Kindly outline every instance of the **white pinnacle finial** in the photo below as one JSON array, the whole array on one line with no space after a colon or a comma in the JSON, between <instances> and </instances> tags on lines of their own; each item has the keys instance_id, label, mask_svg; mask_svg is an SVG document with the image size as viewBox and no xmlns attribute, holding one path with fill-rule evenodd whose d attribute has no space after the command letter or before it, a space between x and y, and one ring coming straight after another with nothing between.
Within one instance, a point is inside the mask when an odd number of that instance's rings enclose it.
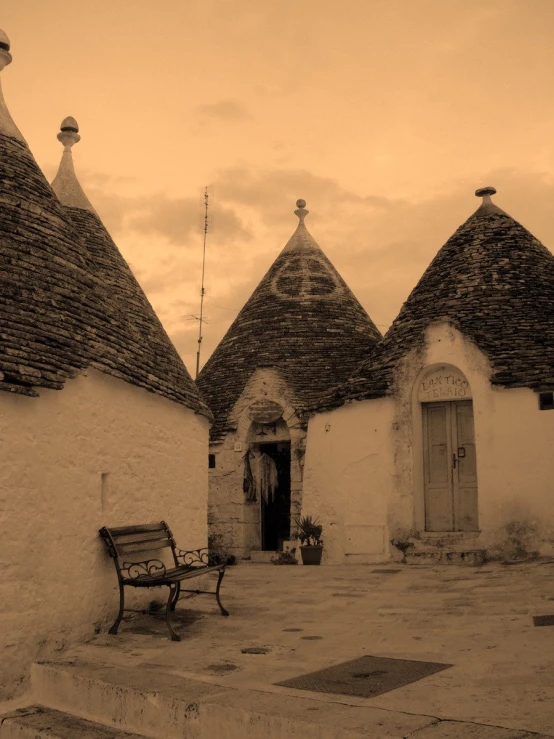
<instances>
[{"instance_id":1,"label":"white pinnacle finial","mask_svg":"<svg viewBox=\"0 0 554 739\"><path fill-rule=\"evenodd\" d=\"M497 193L495 188L491 186L487 186L476 190L475 195L483 198L483 205L492 205L491 196Z\"/></svg>"},{"instance_id":2,"label":"white pinnacle finial","mask_svg":"<svg viewBox=\"0 0 554 739\"><path fill-rule=\"evenodd\" d=\"M78 208L95 213L94 209L81 187L76 175L74 168L71 148L75 143L79 142L81 138L78 132L79 128L75 118L68 116L62 121L60 131L57 135L58 140L64 145L64 149L59 169L57 174L51 185L60 202L65 206Z\"/></svg>"},{"instance_id":3,"label":"white pinnacle finial","mask_svg":"<svg viewBox=\"0 0 554 739\"><path fill-rule=\"evenodd\" d=\"M11 63L12 59L12 55L10 53L10 43L8 37L4 31L0 29L0 71L6 66Z\"/></svg>"},{"instance_id":4,"label":"white pinnacle finial","mask_svg":"<svg viewBox=\"0 0 554 739\"><path fill-rule=\"evenodd\" d=\"M70 150L73 145L79 142L81 138L78 133L79 129L77 122L74 117L68 116L61 122L60 131L57 135L58 140L64 145L64 150Z\"/></svg>"},{"instance_id":5,"label":"white pinnacle finial","mask_svg":"<svg viewBox=\"0 0 554 739\"><path fill-rule=\"evenodd\" d=\"M479 216L495 214L500 214L507 215L504 211L497 206L491 199L491 195L493 195L497 192L495 188L490 186L480 188L475 191L475 196L483 198L482 202L476 211L474 215Z\"/></svg>"},{"instance_id":6,"label":"white pinnacle finial","mask_svg":"<svg viewBox=\"0 0 554 739\"><path fill-rule=\"evenodd\" d=\"M297 215L300 220L300 223L303 223L305 216L310 212L305 209L306 201L302 199L296 201L297 210L294 211L295 215Z\"/></svg>"},{"instance_id":7,"label":"white pinnacle finial","mask_svg":"<svg viewBox=\"0 0 554 739\"><path fill-rule=\"evenodd\" d=\"M12 119L4 100L0 82L0 133L25 143L25 140ZM0 29L0 73L12 60L12 56L10 52L10 42L5 32Z\"/></svg>"}]
</instances>

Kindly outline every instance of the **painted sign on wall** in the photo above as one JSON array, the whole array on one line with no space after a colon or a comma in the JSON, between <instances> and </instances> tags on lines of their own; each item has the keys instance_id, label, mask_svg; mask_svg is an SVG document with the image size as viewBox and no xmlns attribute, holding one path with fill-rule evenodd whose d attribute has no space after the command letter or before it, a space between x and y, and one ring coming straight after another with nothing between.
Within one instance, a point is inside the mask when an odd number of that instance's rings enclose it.
<instances>
[{"instance_id":1,"label":"painted sign on wall","mask_svg":"<svg viewBox=\"0 0 554 739\"><path fill-rule=\"evenodd\" d=\"M469 383L463 374L459 370L449 367L440 367L428 374L421 380L418 393L418 400L421 402L426 402L467 399L471 399L472 395Z\"/></svg>"},{"instance_id":2,"label":"painted sign on wall","mask_svg":"<svg viewBox=\"0 0 554 739\"><path fill-rule=\"evenodd\" d=\"M283 407L279 404L273 401L266 399L260 399L251 404L248 409L248 416L253 421L262 424L268 424L273 423L279 419L283 412Z\"/></svg>"}]
</instances>

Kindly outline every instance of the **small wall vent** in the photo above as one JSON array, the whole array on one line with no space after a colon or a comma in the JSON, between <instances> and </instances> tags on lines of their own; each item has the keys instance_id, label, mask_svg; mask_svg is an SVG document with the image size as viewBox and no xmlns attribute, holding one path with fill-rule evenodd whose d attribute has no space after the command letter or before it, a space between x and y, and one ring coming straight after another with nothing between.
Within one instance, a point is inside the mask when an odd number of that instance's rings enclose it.
<instances>
[{"instance_id":1,"label":"small wall vent","mask_svg":"<svg viewBox=\"0 0 554 739\"><path fill-rule=\"evenodd\" d=\"M554 410L554 392L550 391L551 392L543 392L539 393L539 410Z\"/></svg>"},{"instance_id":2,"label":"small wall vent","mask_svg":"<svg viewBox=\"0 0 554 739\"><path fill-rule=\"evenodd\" d=\"M209 454L208 457L208 465L209 469L212 469L216 467L216 455L214 454Z\"/></svg>"}]
</instances>

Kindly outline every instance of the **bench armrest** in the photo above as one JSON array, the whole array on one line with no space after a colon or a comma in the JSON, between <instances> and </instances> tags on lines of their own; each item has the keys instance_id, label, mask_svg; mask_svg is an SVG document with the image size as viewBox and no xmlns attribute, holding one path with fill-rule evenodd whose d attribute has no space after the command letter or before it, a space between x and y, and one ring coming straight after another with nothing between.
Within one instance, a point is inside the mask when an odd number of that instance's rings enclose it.
<instances>
[{"instance_id":1,"label":"bench armrest","mask_svg":"<svg viewBox=\"0 0 554 739\"><path fill-rule=\"evenodd\" d=\"M152 559L141 562L122 562L120 570L121 576L126 579L137 580L155 578L164 578L166 574L166 566L160 560Z\"/></svg>"},{"instance_id":2,"label":"bench armrest","mask_svg":"<svg viewBox=\"0 0 554 739\"><path fill-rule=\"evenodd\" d=\"M180 564L192 567L202 567L215 564L213 555L208 548L204 548L192 550L184 550L176 548L175 553L176 557Z\"/></svg>"}]
</instances>

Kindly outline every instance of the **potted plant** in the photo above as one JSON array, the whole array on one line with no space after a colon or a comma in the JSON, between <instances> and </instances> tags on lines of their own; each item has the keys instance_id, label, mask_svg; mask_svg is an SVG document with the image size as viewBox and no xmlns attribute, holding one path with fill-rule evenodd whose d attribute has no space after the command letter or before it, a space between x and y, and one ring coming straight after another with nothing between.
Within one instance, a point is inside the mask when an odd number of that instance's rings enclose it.
<instances>
[{"instance_id":1,"label":"potted plant","mask_svg":"<svg viewBox=\"0 0 554 739\"><path fill-rule=\"evenodd\" d=\"M301 543L300 549L303 565L319 565L321 561L323 546L323 542L321 538L322 532L322 527L316 520L314 521L311 516L304 516L297 520L296 524L298 528L298 536Z\"/></svg>"}]
</instances>

